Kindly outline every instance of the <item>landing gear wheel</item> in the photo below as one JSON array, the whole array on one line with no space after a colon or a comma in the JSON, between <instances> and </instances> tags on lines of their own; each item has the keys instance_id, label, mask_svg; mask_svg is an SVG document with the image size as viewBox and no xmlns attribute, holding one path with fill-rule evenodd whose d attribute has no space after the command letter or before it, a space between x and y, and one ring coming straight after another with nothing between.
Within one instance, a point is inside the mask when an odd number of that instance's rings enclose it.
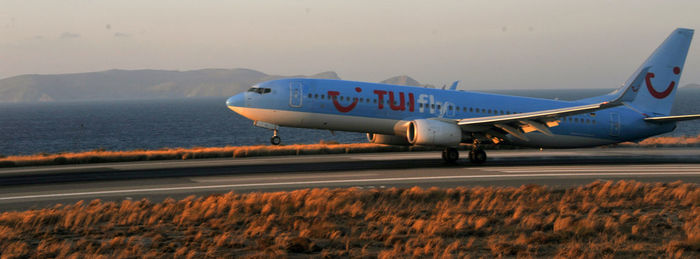
<instances>
[{"instance_id":1,"label":"landing gear wheel","mask_svg":"<svg viewBox=\"0 0 700 259\"><path fill-rule=\"evenodd\" d=\"M481 149L475 149L471 151L470 150L469 156L470 162L474 163L475 164L482 164L487 160L487 156L485 151Z\"/></svg>"},{"instance_id":2,"label":"landing gear wheel","mask_svg":"<svg viewBox=\"0 0 700 259\"><path fill-rule=\"evenodd\" d=\"M455 148L445 148L442 153L442 157L445 162L450 163L455 163L459 158L459 153L457 149Z\"/></svg>"},{"instance_id":3,"label":"landing gear wheel","mask_svg":"<svg viewBox=\"0 0 700 259\"><path fill-rule=\"evenodd\" d=\"M281 138L278 136L273 136L270 141L272 145L279 145L281 142Z\"/></svg>"}]
</instances>

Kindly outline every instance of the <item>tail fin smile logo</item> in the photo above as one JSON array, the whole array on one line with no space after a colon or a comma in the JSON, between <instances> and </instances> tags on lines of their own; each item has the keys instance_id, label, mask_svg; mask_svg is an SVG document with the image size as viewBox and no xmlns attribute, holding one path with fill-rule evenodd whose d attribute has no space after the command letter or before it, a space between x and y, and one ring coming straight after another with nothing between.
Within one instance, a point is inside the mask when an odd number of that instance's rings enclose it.
<instances>
[{"instance_id":1,"label":"tail fin smile logo","mask_svg":"<svg viewBox=\"0 0 700 259\"><path fill-rule=\"evenodd\" d=\"M675 85L675 81L671 81L669 85L665 91L659 92L655 90L651 83L651 78L652 78L656 77L654 73L648 72L645 78L647 88L652 96L658 99L662 99L668 96L672 91ZM676 66L676 67L673 68L673 73L677 75L681 72L680 68Z\"/></svg>"}]
</instances>

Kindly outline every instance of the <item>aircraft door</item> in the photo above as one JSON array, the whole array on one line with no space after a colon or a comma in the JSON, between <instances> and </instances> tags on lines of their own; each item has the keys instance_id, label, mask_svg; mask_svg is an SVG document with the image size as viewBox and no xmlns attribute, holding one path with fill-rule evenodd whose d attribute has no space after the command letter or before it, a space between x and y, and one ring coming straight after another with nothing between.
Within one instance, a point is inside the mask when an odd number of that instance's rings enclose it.
<instances>
[{"instance_id":1,"label":"aircraft door","mask_svg":"<svg viewBox=\"0 0 700 259\"><path fill-rule=\"evenodd\" d=\"M620 118L619 113L613 112L610 115L610 135L613 136L617 137L620 136Z\"/></svg>"},{"instance_id":2,"label":"aircraft door","mask_svg":"<svg viewBox=\"0 0 700 259\"><path fill-rule=\"evenodd\" d=\"M297 107L302 107L303 93L303 84L300 82L291 82L290 85L290 97L289 106L299 108Z\"/></svg>"},{"instance_id":3,"label":"aircraft door","mask_svg":"<svg viewBox=\"0 0 700 259\"><path fill-rule=\"evenodd\" d=\"M444 102L444 104L442 106L440 112L439 110L440 116L438 117L446 117L451 118L455 117L456 104L449 102Z\"/></svg>"}]
</instances>

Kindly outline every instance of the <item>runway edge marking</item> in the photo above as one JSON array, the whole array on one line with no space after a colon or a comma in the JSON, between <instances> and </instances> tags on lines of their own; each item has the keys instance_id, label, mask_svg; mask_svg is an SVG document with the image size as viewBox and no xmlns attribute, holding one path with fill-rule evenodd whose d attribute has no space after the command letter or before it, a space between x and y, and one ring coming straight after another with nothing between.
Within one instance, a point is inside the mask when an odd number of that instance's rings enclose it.
<instances>
[{"instance_id":1,"label":"runway edge marking","mask_svg":"<svg viewBox=\"0 0 700 259\"><path fill-rule=\"evenodd\" d=\"M64 193L59 193L35 195L0 197L0 201L45 198L68 197L91 195L122 194L132 193L186 190L217 189L244 187L284 186L342 183L382 182L391 182L417 180L434 180L457 179L503 178L547 177L582 176L643 176L666 175L700 175L700 172L678 172L676 173L568 173L546 174L510 174L486 175L439 176L423 177L386 178L366 179L331 180L317 181L305 181L272 183L259 183L237 184L219 185L197 186L170 187L156 188L132 189L104 191Z\"/></svg>"}]
</instances>

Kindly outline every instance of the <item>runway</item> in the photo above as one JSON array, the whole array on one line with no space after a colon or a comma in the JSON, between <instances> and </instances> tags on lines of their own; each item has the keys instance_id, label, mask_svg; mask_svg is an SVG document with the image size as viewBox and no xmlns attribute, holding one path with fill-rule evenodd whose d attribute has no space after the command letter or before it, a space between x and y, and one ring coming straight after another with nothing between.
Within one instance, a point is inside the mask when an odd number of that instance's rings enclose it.
<instances>
[{"instance_id":1,"label":"runway","mask_svg":"<svg viewBox=\"0 0 700 259\"><path fill-rule=\"evenodd\" d=\"M639 181L673 182L678 180L700 183L700 148L641 149L621 148L595 148L589 149L555 150L488 150L489 160L486 165L472 165L463 159L456 166L443 163L438 152L383 153L299 156L141 162L16 168L0 168L0 211L51 207L55 204L97 199L119 201L124 199L161 201L168 197L179 199L191 195L203 195L228 192L277 191L307 188L330 188L353 187L366 189L419 186L424 187L445 187L485 185L514 186L525 184L539 184L562 187L584 184L597 180L633 179Z\"/></svg>"}]
</instances>

